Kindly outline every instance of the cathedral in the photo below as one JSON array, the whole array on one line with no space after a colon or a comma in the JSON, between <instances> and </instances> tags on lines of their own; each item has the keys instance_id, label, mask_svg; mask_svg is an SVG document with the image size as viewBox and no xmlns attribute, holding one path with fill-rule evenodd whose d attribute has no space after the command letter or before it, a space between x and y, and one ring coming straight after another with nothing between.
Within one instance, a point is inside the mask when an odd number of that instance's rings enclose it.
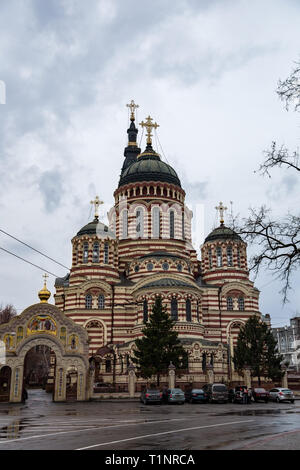
<instances>
[{"instance_id":1,"label":"cathedral","mask_svg":"<svg viewBox=\"0 0 300 470\"><path fill-rule=\"evenodd\" d=\"M128 139L118 185L114 192L114 205L108 212L108 226L99 220L99 207L101 202L98 197L92 202L95 207L95 218L79 230L72 240L72 264L69 275L55 280L55 304L64 314L87 331L89 344L89 355L96 363L96 381L121 386L126 384L136 339L142 336L142 331L150 316L156 296L160 296L175 324L175 328L182 343L188 354L188 369L176 378L178 387L191 382L197 387L206 382L208 370L213 371L215 382L231 382L240 380L233 366L233 348L241 326L253 315L261 316L259 309L259 291L249 279L246 244L238 234L224 224L224 207L222 203L217 207L220 214L220 225L207 235L201 249L201 261L197 256L191 237L192 212L185 204L185 193L178 175L174 169L164 161L154 148L152 142L153 132L158 126L150 116L139 124L146 132L146 148L142 152L137 143L136 104L130 101L130 125L127 131ZM138 386L146 382L138 378Z\"/></svg>"}]
</instances>

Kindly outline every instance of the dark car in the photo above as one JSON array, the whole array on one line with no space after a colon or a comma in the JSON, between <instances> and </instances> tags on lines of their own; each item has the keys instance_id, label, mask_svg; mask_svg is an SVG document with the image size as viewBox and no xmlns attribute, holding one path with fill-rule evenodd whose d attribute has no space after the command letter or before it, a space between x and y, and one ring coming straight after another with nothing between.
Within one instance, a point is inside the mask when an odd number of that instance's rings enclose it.
<instances>
[{"instance_id":1,"label":"dark car","mask_svg":"<svg viewBox=\"0 0 300 470\"><path fill-rule=\"evenodd\" d=\"M162 403L162 392L158 391L160 390L152 389L146 389L141 392L140 401L146 405L146 404L153 403Z\"/></svg>"},{"instance_id":2,"label":"dark car","mask_svg":"<svg viewBox=\"0 0 300 470\"><path fill-rule=\"evenodd\" d=\"M187 402L194 403L207 403L208 401L208 397L202 389L191 389L193 390L189 390L185 391L185 399Z\"/></svg>"},{"instance_id":3,"label":"dark car","mask_svg":"<svg viewBox=\"0 0 300 470\"><path fill-rule=\"evenodd\" d=\"M215 383L213 384L205 384L202 388L204 392L207 396L210 403L215 402L220 402L227 403L228 401L228 391L226 385L221 383Z\"/></svg>"},{"instance_id":4,"label":"dark car","mask_svg":"<svg viewBox=\"0 0 300 470\"><path fill-rule=\"evenodd\" d=\"M255 402L261 401L265 401L266 404L269 400L269 392L267 391L263 388L254 388L252 391L252 396Z\"/></svg>"}]
</instances>

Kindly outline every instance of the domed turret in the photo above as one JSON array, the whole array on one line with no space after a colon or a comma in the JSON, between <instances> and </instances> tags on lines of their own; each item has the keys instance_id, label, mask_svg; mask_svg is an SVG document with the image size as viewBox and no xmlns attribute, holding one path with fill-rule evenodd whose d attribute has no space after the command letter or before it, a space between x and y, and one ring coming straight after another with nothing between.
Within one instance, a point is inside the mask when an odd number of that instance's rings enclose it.
<instances>
[{"instance_id":1,"label":"domed turret","mask_svg":"<svg viewBox=\"0 0 300 470\"><path fill-rule=\"evenodd\" d=\"M235 278L239 279L248 277L246 248L246 244L242 239L234 230L224 225L224 211L228 209L220 201L220 205L216 208L220 213L220 226L216 228L207 236L201 249L202 255L202 271L203 279L206 283L210 281L217 283L229 278L232 280Z\"/></svg>"},{"instance_id":2,"label":"domed turret","mask_svg":"<svg viewBox=\"0 0 300 470\"><path fill-rule=\"evenodd\" d=\"M137 161L129 166L122 174L119 183L119 187L131 183L147 181L156 181L164 183L165 182L181 187L181 183L175 170L169 165L161 160L159 155L153 150L152 146L148 144L145 151L139 155Z\"/></svg>"},{"instance_id":3,"label":"domed turret","mask_svg":"<svg viewBox=\"0 0 300 470\"><path fill-rule=\"evenodd\" d=\"M46 280L48 276L46 273L43 277L44 277L44 284L43 289L40 290L38 294L38 296L40 300L41 303L47 303L50 297L51 297L51 293L47 288L46 284Z\"/></svg>"},{"instance_id":4,"label":"domed turret","mask_svg":"<svg viewBox=\"0 0 300 470\"><path fill-rule=\"evenodd\" d=\"M76 236L89 235L95 235L95 234L100 238L111 238L115 239L115 233L107 226L96 218L94 220L86 225L80 229Z\"/></svg>"}]
</instances>

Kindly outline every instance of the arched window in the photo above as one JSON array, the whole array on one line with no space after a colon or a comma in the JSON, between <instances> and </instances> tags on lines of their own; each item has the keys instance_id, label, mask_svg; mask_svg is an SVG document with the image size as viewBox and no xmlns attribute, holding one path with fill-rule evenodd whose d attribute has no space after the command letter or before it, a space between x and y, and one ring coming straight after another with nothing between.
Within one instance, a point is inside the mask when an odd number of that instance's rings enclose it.
<instances>
[{"instance_id":1,"label":"arched window","mask_svg":"<svg viewBox=\"0 0 300 470\"><path fill-rule=\"evenodd\" d=\"M233 310L233 301L232 297L228 296L230 297L227 297L227 310Z\"/></svg>"},{"instance_id":2,"label":"arched window","mask_svg":"<svg viewBox=\"0 0 300 470\"><path fill-rule=\"evenodd\" d=\"M109 262L109 244L106 242L105 241L104 248L104 264L108 264Z\"/></svg>"},{"instance_id":3,"label":"arched window","mask_svg":"<svg viewBox=\"0 0 300 470\"><path fill-rule=\"evenodd\" d=\"M222 251L221 247L217 247L216 252L217 261L217 265L218 267L222 267L223 263L222 265Z\"/></svg>"},{"instance_id":4,"label":"arched window","mask_svg":"<svg viewBox=\"0 0 300 470\"><path fill-rule=\"evenodd\" d=\"M183 211L182 213L182 238L184 241L185 237L185 216Z\"/></svg>"},{"instance_id":5,"label":"arched window","mask_svg":"<svg viewBox=\"0 0 300 470\"><path fill-rule=\"evenodd\" d=\"M83 245L83 263L88 263L88 251L89 245L88 247L88 242L84 242Z\"/></svg>"},{"instance_id":6,"label":"arched window","mask_svg":"<svg viewBox=\"0 0 300 470\"><path fill-rule=\"evenodd\" d=\"M153 238L159 238L160 236L160 211L159 207L154 207L152 211L152 230Z\"/></svg>"},{"instance_id":7,"label":"arched window","mask_svg":"<svg viewBox=\"0 0 300 470\"><path fill-rule=\"evenodd\" d=\"M191 305L191 301L192 300L188 299L186 301L186 320L187 322L191 322L192 320Z\"/></svg>"},{"instance_id":8,"label":"arched window","mask_svg":"<svg viewBox=\"0 0 300 470\"><path fill-rule=\"evenodd\" d=\"M94 242L93 247L93 255L92 259L93 263L98 263L99 261L99 244L98 242Z\"/></svg>"},{"instance_id":9,"label":"arched window","mask_svg":"<svg viewBox=\"0 0 300 470\"><path fill-rule=\"evenodd\" d=\"M105 307L105 298L103 294L100 294L98 297L98 309L104 309Z\"/></svg>"},{"instance_id":10,"label":"arched window","mask_svg":"<svg viewBox=\"0 0 300 470\"><path fill-rule=\"evenodd\" d=\"M210 363L210 365L213 366L214 364L214 356L211 352Z\"/></svg>"},{"instance_id":11,"label":"arched window","mask_svg":"<svg viewBox=\"0 0 300 470\"><path fill-rule=\"evenodd\" d=\"M147 323L148 319L148 304L147 300L144 300L143 305L143 322L146 323Z\"/></svg>"},{"instance_id":12,"label":"arched window","mask_svg":"<svg viewBox=\"0 0 300 470\"><path fill-rule=\"evenodd\" d=\"M229 246L227 248L227 266L233 266L233 259L232 252L232 248L233 247Z\"/></svg>"},{"instance_id":13,"label":"arched window","mask_svg":"<svg viewBox=\"0 0 300 470\"><path fill-rule=\"evenodd\" d=\"M175 238L175 215L174 210L171 210L169 214L169 220L170 234L170 238Z\"/></svg>"},{"instance_id":14,"label":"arched window","mask_svg":"<svg viewBox=\"0 0 300 470\"><path fill-rule=\"evenodd\" d=\"M244 303L244 299L243 297L239 297L238 300L238 306L240 311L244 311L245 309Z\"/></svg>"},{"instance_id":15,"label":"arched window","mask_svg":"<svg viewBox=\"0 0 300 470\"><path fill-rule=\"evenodd\" d=\"M86 309L92 309L92 296L91 294L87 294L85 300L85 305Z\"/></svg>"},{"instance_id":16,"label":"arched window","mask_svg":"<svg viewBox=\"0 0 300 470\"><path fill-rule=\"evenodd\" d=\"M75 264L77 265L79 261L79 249L78 244L74 247L75 257Z\"/></svg>"},{"instance_id":17,"label":"arched window","mask_svg":"<svg viewBox=\"0 0 300 470\"><path fill-rule=\"evenodd\" d=\"M17 343L18 343L22 340L24 335L23 328L24 327L18 327L17 332Z\"/></svg>"},{"instance_id":18,"label":"arched window","mask_svg":"<svg viewBox=\"0 0 300 470\"><path fill-rule=\"evenodd\" d=\"M200 322L200 317L199 306L199 302L197 299L197 322Z\"/></svg>"},{"instance_id":19,"label":"arched window","mask_svg":"<svg viewBox=\"0 0 300 470\"><path fill-rule=\"evenodd\" d=\"M106 373L110 373L112 368L111 367L111 361L110 359L106 359L105 363L105 367Z\"/></svg>"},{"instance_id":20,"label":"arched window","mask_svg":"<svg viewBox=\"0 0 300 470\"><path fill-rule=\"evenodd\" d=\"M128 210L123 210L122 215L122 237L123 239L128 237Z\"/></svg>"},{"instance_id":21,"label":"arched window","mask_svg":"<svg viewBox=\"0 0 300 470\"><path fill-rule=\"evenodd\" d=\"M136 233L137 237L143 237L144 235L144 210L141 208L136 211Z\"/></svg>"},{"instance_id":22,"label":"arched window","mask_svg":"<svg viewBox=\"0 0 300 470\"><path fill-rule=\"evenodd\" d=\"M171 300L171 316L172 320L178 321L178 303L176 298L174 296Z\"/></svg>"},{"instance_id":23,"label":"arched window","mask_svg":"<svg viewBox=\"0 0 300 470\"><path fill-rule=\"evenodd\" d=\"M203 353L202 358L202 371L204 371L205 372L207 367L206 363L207 359L207 357L206 353Z\"/></svg>"},{"instance_id":24,"label":"arched window","mask_svg":"<svg viewBox=\"0 0 300 470\"><path fill-rule=\"evenodd\" d=\"M238 267L241 267L241 258L240 253L240 249L238 246L237 251L237 263Z\"/></svg>"},{"instance_id":25,"label":"arched window","mask_svg":"<svg viewBox=\"0 0 300 470\"><path fill-rule=\"evenodd\" d=\"M210 247L208 250L209 269L212 269L213 265L212 255L212 251Z\"/></svg>"}]
</instances>

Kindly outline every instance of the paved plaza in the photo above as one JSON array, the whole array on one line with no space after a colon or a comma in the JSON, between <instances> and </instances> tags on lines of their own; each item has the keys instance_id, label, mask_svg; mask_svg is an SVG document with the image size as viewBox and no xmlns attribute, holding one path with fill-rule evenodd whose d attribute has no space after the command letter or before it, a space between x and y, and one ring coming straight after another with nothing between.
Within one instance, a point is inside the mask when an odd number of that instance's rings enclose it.
<instances>
[{"instance_id":1,"label":"paved plaza","mask_svg":"<svg viewBox=\"0 0 300 470\"><path fill-rule=\"evenodd\" d=\"M50 395L41 390L30 390L26 404L0 404L0 450L110 450L215 450L242 449L246 450L263 449L269 450L300 449L300 401L296 399L295 404L255 403L250 405L228 404L144 405L137 401L107 401L78 403L52 403Z\"/></svg>"}]
</instances>

